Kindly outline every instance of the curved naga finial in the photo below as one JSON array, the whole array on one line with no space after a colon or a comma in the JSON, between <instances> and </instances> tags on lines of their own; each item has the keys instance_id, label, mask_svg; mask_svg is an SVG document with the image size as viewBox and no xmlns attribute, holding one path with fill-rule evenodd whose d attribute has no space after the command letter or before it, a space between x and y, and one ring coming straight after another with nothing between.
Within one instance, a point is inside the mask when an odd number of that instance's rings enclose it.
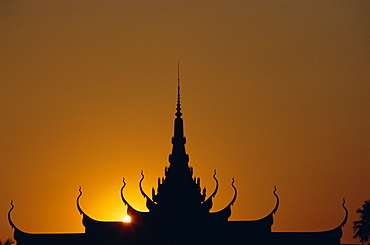
<instances>
[{"instance_id":1,"label":"curved naga finial","mask_svg":"<svg viewBox=\"0 0 370 245\"><path fill-rule=\"evenodd\" d=\"M277 194L276 193L277 189L275 184L273 193L276 198L276 204L274 208L270 214L275 214L278 209L279 205L279 198Z\"/></svg>"},{"instance_id":2,"label":"curved naga finial","mask_svg":"<svg viewBox=\"0 0 370 245\"><path fill-rule=\"evenodd\" d=\"M82 189L80 185L79 190L79 194L76 200L77 206L79 213L83 215L83 224L86 228L88 226L90 222L94 221L94 219L93 219L83 211L81 207L79 201L80 203L80 199L82 195Z\"/></svg>"},{"instance_id":3,"label":"curved naga finial","mask_svg":"<svg viewBox=\"0 0 370 245\"><path fill-rule=\"evenodd\" d=\"M211 195L209 196L207 200L202 203L202 206L206 208L208 210L210 210L211 209L213 205L212 201L212 197L213 199L217 193L219 185L219 183L216 177L216 170L214 170L214 172L213 177L216 183L216 185L215 189Z\"/></svg>"},{"instance_id":4,"label":"curved naga finial","mask_svg":"<svg viewBox=\"0 0 370 245\"><path fill-rule=\"evenodd\" d=\"M237 196L237 190L234 184L235 181L233 177L232 179L232 183L231 184L234 190L234 196L232 200L229 204L229 206L233 205L235 203Z\"/></svg>"},{"instance_id":5,"label":"curved naga finial","mask_svg":"<svg viewBox=\"0 0 370 245\"><path fill-rule=\"evenodd\" d=\"M139 182L139 186L141 194L146 198L146 205L149 210L154 209L156 205L144 191L142 187L142 183L144 179L143 169L142 171L141 169L141 176L142 176Z\"/></svg>"},{"instance_id":6,"label":"curved naga finial","mask_svg":"<svg viewBox=\"0 0 370 245\"><path fill-rule=\"evenodd\" d=\"M139 185L140 191L144 198L149 199L150 199L146 193L144 191L142 187L142 183L144 179L143 169L142 171L141 169L141 176L142 176L139 182Z\"/></svg>"},{"instance_id":7,"label":"curved naga finial","mask_svg":"<svg viewBox=\"0 0 370 245\"><path fill-rule=\"evenodd\" d=\"M123 176L122 183L123 181L123 186L121 188L121 197L122 201L126 204L124 205L130 206L126 199L125 198L123 194L123 191L126 185L125 179Z\"/></svg>"},{"instance_id":8,"label":"curved naga finial","mask_svg":"<svg viewBox=\"0 0 370 245\"><path fill-rule=\"evenodd\" d=\"M346 223L348 219L348 211L346 207L345 206L345 198L343 198L342 206L345 211L345 217L341 224L340 223L339 227L343 227Z\"/></svg>"},{"instance_id":9,"label":"curved naga finial","mask_svg":"<svg viewBox=\"0 0 370 245\"><path fill-rule=\"evenodd\" d=\"M128 206L128 210L127 211L128 215L132 215L146 213L148 212L142 212L135 209L131 206L125 198L123 194L123 191L126 185L126 184L124 176L122 180L123 182L123 186L121 188L121 198L124 203L124 204Z\"/></svg>"},{"instance_id":10,"label":"curved naga finial","mask_svg":"<svg viewBox=\"0 0 370 245\"><path fill-rule=\"evenodd\" d=\"M234 194L233 198L230 202L224 209L229 208L235 203L237 196L237 190L234 184L235 181L233 177L232 180L232 181L231 185L234 190Z\"/></svg>"},{"instance_id":11,"label":"curved naga finial","mask_svg":"<svg viewBox=\"0 0 370 245\"><path fill-rule=\"evenodd\" d=\"M217 193L219 185L218 179L216 177L216 168L214 171L213 177L216 183L216 186L214 191L211 195L210 198L216 197L215 196Z\"/></svg>"},{"instance_id":12,"label":"curved naga finial","mask_svg":"<svg viewBox=\"0 0 370 245\"><path fill-rule=\"evenodd\" d=\"M14 239L18 240L17 236L18 237L24 235L29 235L29 233L27 233L19 229L13 222L11 218L11 213L14 208L13 200L12 199L10 203L11 207L10 210L8 212L8 221L12 229L13 227L14 231L14 236L13 234Z\"/></svg>"},{"instance_id":13,"label":"curved naga finial","mask_svg":"<svg viewBox=\"0 0 370 245\"><path fill-rule=\"evenodd\" d=\"M233 177L232 179L232 183L231 184L234 190L234 196L233 198L227 206L221 210L220 211L211 213L212 216L217 219L222 220L226 220L230 217L231 213L231 206L235 203L237 195L237 190L234 184L235 181Z\"/></svg>"},{"instance_id":14,"label":"curved naga finial","mask_svg":"<svg viewBox=\"0 0 370 245\"><path fill-rule=\"evenodd\" d=\"M79 190L79 194L76 200L78 210L80 213L81 214L86 215L80 206L79 202L82 195L82 189L80 185Z\"/></svg>"},{"instance_id":15,"label":"curved naga finial","mask_svg":"<svg viewBox=\"0 0 370 245\"><path fill-rule=\"evenodd\" d=\"M145 192L143 190L142 186L142 182L144 178L143 170L141 170L141 178L139 182L139 185L140 191L144 198L147 198L147 196Z\"/></svg>"},{"instance_id":16,"label":"curved naga finial","mask_svg":"<svg viewBox=\"0 0 370 245\"><path fill-rule=\"evenodd\" d=\"M10 204L11 206L10 210L8 212L8 221L11 227L17 229L15 225L12 221L11 217L11 213L14 208L13 200L11 200Z\"/></svg>"}]
</instances>

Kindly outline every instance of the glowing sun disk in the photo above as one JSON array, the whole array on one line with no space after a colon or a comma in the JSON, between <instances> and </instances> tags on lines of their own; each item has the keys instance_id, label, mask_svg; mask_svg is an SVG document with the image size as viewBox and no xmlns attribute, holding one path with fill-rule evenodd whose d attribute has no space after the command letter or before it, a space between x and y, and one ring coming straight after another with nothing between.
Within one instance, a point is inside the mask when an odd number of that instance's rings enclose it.
<instances>
[{"instance_id":1,"label":"glowing sun disk","mask_svg":"<svg viewBox=\"0 0 370 245\"><path fill-rule=\"evenodd\" d=\"M123 218L122 222L129 223L131 222L131 217L128 215L127 215Z\"/></svg>"}]
</instances>

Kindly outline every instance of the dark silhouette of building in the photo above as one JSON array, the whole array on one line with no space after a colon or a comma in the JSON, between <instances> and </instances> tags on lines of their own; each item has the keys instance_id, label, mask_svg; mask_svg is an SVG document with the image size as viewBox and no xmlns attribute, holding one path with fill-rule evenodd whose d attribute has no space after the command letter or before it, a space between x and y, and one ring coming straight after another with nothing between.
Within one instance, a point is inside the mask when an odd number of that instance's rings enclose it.
<instances>
[{"instance_id":1,"label":"dark silhouette of building","mask_svg":"<svg viewBox=\"0 0 370 245\"><path fill-rule=\"evenodd\" d=\"M127 213L132 218L132 222L126 223L120 221L114 222L99 221L92 218L85 213L79 203L82 193L81 188L77 200L77 208L83 217L82 221L85 228L85 233L67 234L33 234L22 231L14 224L11 218L11 213L14 207L12 202L8 215L9 223L14 229L14 237L18 245L67 245L74 244L83 245L154 244L267 244L285 245L294 244L322 244L329 245L340 244L340 239L342 235L342 227L347 222L348 212L344 205L344 200L342 205L346 213L343 222L334 229L320 232L272 232L273 217L279 206L279 198L274 188L273 194L276 199L276 203L271 212L261 219L248 221L229 221L232 206L236 200L237 190L232 179L231 186L234 191L234 196L225 208L217 212L210 212L213 205L212 201L218 190L219 185L215 171L213 175L215 183L215 190L207 197L206 189L201 190L200 179L193 177L193 168L188 165L189 157L185 149L186 138L184 136L184 131L180 100L180 85L178 80L178 92L174 126L174 135L172 139L172 151L169 157L169 166L165 168L164 177L158 179L158 189L152 189L151 198L143 191L142 184L144 177L143 171L139 185L141 193L145 198L148 212L141 212L132 207L126 199L123 193L126 184L124 178L121 193L122 200L127 206Z\"/></svg>"}]
</instances>

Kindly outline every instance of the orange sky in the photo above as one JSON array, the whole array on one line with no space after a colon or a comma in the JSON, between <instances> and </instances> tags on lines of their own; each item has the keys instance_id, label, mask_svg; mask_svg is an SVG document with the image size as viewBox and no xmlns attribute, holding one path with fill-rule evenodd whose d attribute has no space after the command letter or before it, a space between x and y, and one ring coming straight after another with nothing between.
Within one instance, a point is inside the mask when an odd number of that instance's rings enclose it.
<instances>
[{"instance_id":1,"label":"orange sky","mask_svg":"<svg viewBox=\"0 0 370 245\"><path fill-rule=\"evenodd\" d=\"M274 206L273 186L277 185L281 205L275 217L274 231L312 231L335 228L345 216L341 206L342 197L346 197L350 215L342 242L352 242L351 222L358 218L354 211L370 198L370 129L370 15L370 1L315 0L305 1L281 0L221 1L130 1L34 0L30 1L0 0L0 171L2 175L0 185L0 240L13 235L6 218L11 198L16 203L12 219L21 229L32 232L83 232L81 218L75 205L79 185L83 188L82 207L92 217L103 220L122 219L126 211L119 194L122 176L127 180L127 199L143 211L146 206L138 188L141 169L146 176L144 187L149 194L163 173L171 147L176 98L177 60L181 62L182 103L190 164L210 193L214 186L212 171L217 168L220 187L213 210L221 209L232 198L231 177L235 178L239 193L231 219L257 219L269 213Z\"/></svg>"}]
</instances>

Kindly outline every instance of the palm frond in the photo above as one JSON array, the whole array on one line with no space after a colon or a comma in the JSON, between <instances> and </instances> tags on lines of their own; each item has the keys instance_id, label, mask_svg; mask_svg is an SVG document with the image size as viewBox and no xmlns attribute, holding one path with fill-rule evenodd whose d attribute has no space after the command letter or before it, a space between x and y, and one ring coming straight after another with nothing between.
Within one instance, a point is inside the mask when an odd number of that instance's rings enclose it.
<instances>
[{"instance_id":1,"label":"palm frond","mask_svg":"<svg viewBox=\"0 0 370 245\"><path fill-rule=\"evenodd\" d=\"M360 216L360 220L356 221L353 222L353 227L352 227L355 233L353 237L359 239L359 241L363 244L370 241L370 200L364 202L366 203L362 205L362 209L357 209L356 212L361 215Z\"/></svg>"}]
</instances>

